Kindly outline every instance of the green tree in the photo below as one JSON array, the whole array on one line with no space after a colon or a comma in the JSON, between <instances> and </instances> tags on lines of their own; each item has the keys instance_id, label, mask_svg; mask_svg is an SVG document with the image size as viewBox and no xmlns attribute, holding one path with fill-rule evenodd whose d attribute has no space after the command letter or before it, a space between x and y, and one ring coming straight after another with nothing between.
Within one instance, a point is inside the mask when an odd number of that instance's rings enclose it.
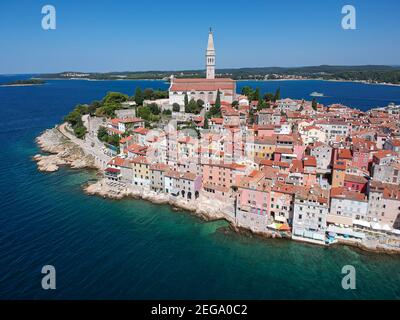
<instances>
[{"instance_id":1,"label":"green tree","mask_svg":"<svg viewBox=\"0 0 400 320\"><path fill-rule=\"evenodd\" d=\"M257 110L259 111L265 108L266 108L267 104L266 106L266 101L264 99L260 99L257 106Z\"/></svg>"},{"instance_id":2,"label":"green tree","mask_svg":"<svg viewBox=\"0 0 400 320\"><path fill-rule=\"evenodd\" d=\"M204 123L203 128L205 129L209 129L209 126L208 119L206 116L204 119Z\"/></svg>"},{"instance_id":3,"label":"green tree","mask_svg":"<svg viewBox=\"0 0 400 320\"><path fill-rule=\"evenodd\" d=\"M103 104L120 104L123 102L129 101L127 100L129 99L128 95L117 92L108 92L106 96L103 99Z\"/></svg>"},{"instance_id":4,"label":"green tree","mask_svg":"<svg viewBox=\"0 0 400 320\"><path fill-rule=\"evenodd\" d=\"M119 135L115 134L114 134L110 136L108 136L107 144L108 143L116 147L119 147L120 139Z\"/></svg>"},{"instance_id":5,"label":"green tree","mask_svg":"<svg viewBox=\"0 0 400 320\"><path fill-rule=\"evenodd\" d=\"M200 109L198 103L192 98L189 102L185 107L185 112L188 113L198 113Z\"/></svg>"},{"instance_id":6,"label":"green tree","mask_svg":"<svg viewBox=\"0 0 400 320\"><path fill-rule=\"evenodd\" d=\"M202 109L203 108L205 103L204 102L202 99L199 99L196 101L199 108L200 109Z\"/></svg>"},{"instance_id":7,"label":"green tree","mask_svg":"<svg viewBox=\"0 0 400 320\"><path fill-rule=\"evenodd\" d=\"M317 110L317 106L318 104L316 98L313 98L312 103L312 108L316 111Z\"/></svg>"},{"instance_id":8,"label":"green tree","mask_svg":"<svg viewBox=\"0 0 400 320\"><path fill-rule=\"evenodd\" d=\"M145 120L148 120L149 122L150 118L151 112L149 107L147 106L142 106L137 109L137 116Z\"/></svg>"},{"instance_id":9,"label":"green tree","mask_svg":"<svg viewBox=\"0 0 400 320\"><path fill-rule=\"evenodd\" d=\"M107 141L108 134L107 131L106 127L102 126L100 126L97 133L97 136L100 141Z\"/></svg>"},{"instance_id":10,"label":"green tree","mask_svg":"<svg viewBox=\"0 0 400 320\"><path fill-rule=\"evenodd\" d=\"M280 100L280 88L278 88L275 93L273 100L274 102L278 100Z\"/></svg>"},{"instance_id":11,"label":"green tree","mask_svg":"<svg viewBox=\"0 0 400 320\"><path fill-rule=\"evenodd\" d=\"M112 103L105 103L107 104L103 104L102 107L98 108L96 111L96 116L115 117L115 110L117 110L120 108L120 104Z\"/></svg>"},{"instance_id":12,"label":"green tree","mask_svg":"<svg viewBox=\"0 0 400 320\"><path fill-rule=\"evenodd\" d=\"M81 120L82 115L80 114L78 110L74 109L74 110L70 112L67 116L64 117L64 121L68 122L72 127L76 126Z\"/></svg>"},{"instance_id":13,"label":"green tree","mask_svg":"<svg viewBox=\"0 0 400 320\"><path fill-rule=\"evenodd\" d=\"M184 102L184 106L186 107L187 106L189 102L187 93L185 91Z\"/></svg>"},{"instance_id":14,"label":"green tree","mask_svg":"<svg viewBox=\"0 0 400 320\"><path fill-rule=\"evenodd\" d=\"M96 110L102 106L101 102L97 101L93 101L89 106L88 108L88 112L90 115L94 115L96 112Z\"/></svg>"},{"instance_id":15,"label":"green tree","mask_svg":"<svg viewBox=\"0 0 400 320\"><path fill-rule=\"evenodd\" d=\"M175 112L180 112L180 105L177 103L173 103L172 108L174 113Z\"/></svg>"},{"instance_id":16,"label":"green tree","mask_svg":"<svg viewBox=\"0 0 400 320\"><path fill-rule=\"evenodd\" d=\"M137 87L135 91L135 96L134 100L138 106L141 106L143 103L144 99L142 91L140 87Z\"/></svg>"},{"instance_id":17,"label":"green tree","mask_svg":"<svg viewBox=\"0 0 400 320\"><path fill-rule=\"evenodd\" d=\"M153 99L164 99L168 98L169 94L169 92L167 91L162 90L158 89L153 92Z\"/></svg>"},{"instance_id":18,"label":"green tree","mask_svg":"<svg viewBox=\"0 0 400 320\"><path fill-rule=\"evenodd\" d=\"M221 103L220 92L218 89L216 98L215 102L215 106L219 111L221 107Z\"/></svg>"},{"instance_id":19,"label":"green tree","mask_svg":"<svg viewBox=\"0 0 400 320\"><path fill-rule=\"evenodd\" d=\"M84 139L83 138L85 135L87 131L86 127L82 125L83 126L78 126L73 129L74 131L75 136L80 139Z\"/></svg>"},{"instance_id":20,"label":"green tree","mask_svg":"<svg viewBox=\"0 0 400 320\"><path fill-rule=\"evenodd\" d=\"M64 121L68 122L72 128L74 132L75 136L81 139L86 135L87 129L84 125L82 119L82 115L87 113L88 111L88 106L86 105L77 105L64 119Z\"/></svg>"},{"instance_id":21,"label":"green tree","mask_svg":"<svg viewBox=\"0 0 400 320\"><path fill-rule=\"evenodd\" d=\"M237 108L239 104L240 103L236 100L234 100L231 105L232 105L233 108Z\"/></svg>"},{"instance_id":22,"label":"green tree","mask_svg":"<svg viewBox=\"0 0 400 320\"><path fill-rule=\"evenodd\" d=\"M150 112L155 115L159 115L161 112L161 111L159 107L156 103L151 103L149 106Z\"/></svg>"},{"instance_id":23,"label":"green tree","mask_svg":"<svg viewBox=\"0 0 400 320\"><path fill-rule=\"evenodd\" d=\"M264 99L267 101L272 101L274 98L274 94L272 93L267 93L264 95Z\"/></svg>"},{"instance_id":24,"label":"green tree","mask_svg":"<svg viewBox=\"0 0 400 320\"><path fill-rule=\"evenodd\" d=\"M249 121L250 125L254 124L255 122L255 116L253 108L251 108L249 112Z\"/></svg>"},{"instance_id":25,"label":"green tree","mask_svg":"<svg viewBox=\"0 0 400 320\"><path fill-rule=\"evenodd\" d=\"M146 88L143 93L143 95L145 100L149 100L153 99L154 92L153 89L149 88Z\"/></svg>"},{"instance_id":26,"label":"green tree","mask_svg":"<svg viewBox=\"0 0 400 320\"><path fill-rule=\"evenodd\" d=\"M252 99L252 100L259 101L260 99L260 88L259 90L258 86L254 92Z\"/></svg>"},{"instance_id":27,"label":"green tree","mask_svg":"<svg viewBox=\"0 0 400 320\"><path fill-rule=\"evenodd\" d=\"M251 87L247 86L246 86L242 88L241 93L242 94L248 97L248 99L252 99L252 97L254 93L253 89Z\"/></svg>"}]
</instances>

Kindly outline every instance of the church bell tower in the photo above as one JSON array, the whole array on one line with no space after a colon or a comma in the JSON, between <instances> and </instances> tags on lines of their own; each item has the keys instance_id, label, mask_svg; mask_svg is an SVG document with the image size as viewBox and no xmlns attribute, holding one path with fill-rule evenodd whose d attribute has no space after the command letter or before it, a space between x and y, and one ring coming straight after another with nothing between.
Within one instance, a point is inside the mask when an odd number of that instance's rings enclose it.
<instances>
[{"instance_id":1,"label":"church bell tower","mask_svg":"<svg viewBox=\"0 0 400 320\"><path fill-rule=\"evenodd\" d=\"M211 28L210 29L208 37L208 43L206 53L206 78L209 79L214 79L215 77L215 53L213 36Z\"/></svg>"}]
</instances>

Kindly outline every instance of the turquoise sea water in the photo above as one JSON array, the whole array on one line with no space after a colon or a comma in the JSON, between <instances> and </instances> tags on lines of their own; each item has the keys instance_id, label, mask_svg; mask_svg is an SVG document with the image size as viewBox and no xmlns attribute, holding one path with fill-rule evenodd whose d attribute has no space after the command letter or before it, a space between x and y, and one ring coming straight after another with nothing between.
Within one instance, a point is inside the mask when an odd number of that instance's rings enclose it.
<instances>
[{"instance_id":1,"label":"turquoise sea water","mask_svg":"<svg viewBox=\"0 0 400 320\"><path fill-rule=\"evenodd\" d=\"M2 197L0 207L0 299L32 298L67 299L119 299L174 298L301 299L367 299L400 298L400 257L367 253L347 247L324 248L283 240L267 240L233 233L223 221L207 223L185 212L176 212L168 207L137 200L112 201L85 195L81 186L96 176L95 172L73 170L64 168L52 174L39 173L31 157L39 152L33 140L41 131L56 124L77 103L99 99L108 91L121 91L132 94L136 85L155 88L168 86L162 82L150 81L51 81L42 87L0 87L0 189ZM257 82L268 90L279 84L283 93L299 98L313 91L329 92L336 97L346 97L350 91L358 97L357 106L366 108L387 100L400 103L400 87L371 86L323 82ZM41 267L47 264L54 265L57 271L57 289L53 291L41 290ZM357 290L346 291L341 288L341 270L344 265L355 265L357 272ZM0 83L16 78L2 76Z\"/></svg>"}]
</instances>

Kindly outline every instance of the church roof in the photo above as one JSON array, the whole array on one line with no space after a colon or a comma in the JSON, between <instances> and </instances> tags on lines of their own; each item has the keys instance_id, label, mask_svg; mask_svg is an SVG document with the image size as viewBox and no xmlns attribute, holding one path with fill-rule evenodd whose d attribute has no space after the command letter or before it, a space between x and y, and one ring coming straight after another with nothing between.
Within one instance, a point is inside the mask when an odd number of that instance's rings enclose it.
<instances>
[{"instance_id":1,"label":"church roof","mask_svg":"<svg viewBox=\"0 0 400 320\"><path fill-rule=\"evenodd\" d=\"M189 91L193 90L198 91L215 91L219 89L222 90L235 90L235 80L227 78L206 79L202 78L191 78L189 79L174 79L170 89L170 91Z\"/></svg>"}]
</instances>

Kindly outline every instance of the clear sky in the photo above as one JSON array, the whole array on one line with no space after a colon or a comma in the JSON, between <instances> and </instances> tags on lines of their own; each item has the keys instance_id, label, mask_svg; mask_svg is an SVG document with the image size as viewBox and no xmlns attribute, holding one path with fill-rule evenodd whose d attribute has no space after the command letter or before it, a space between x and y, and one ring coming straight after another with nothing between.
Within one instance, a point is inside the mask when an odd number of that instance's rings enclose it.
<instances>
[{"instance_id":1,"label":"clear sky","mask_svg":"<svg viewBox=\"0 0 400 320\"><path fill-rule=\"evenodd\" d=\"M189 0L113 0L43 0L0 0L0 73L28 73L57 72L74 70L81 71L176 70L204 68L208 27L213 27L217 58L217 68L233 67L298 66L327 64L336 65L383 64L400 65L400 0L394 0L301 0L264 0L260 1L212 0L193 1ZM345 30L341 28L342 7L347 4L354 5L357 11L357 30ZM43 30L41 26L42 15L41 10L46 3L56 7L56 30Z\"/></svg>"}]
</instances>

